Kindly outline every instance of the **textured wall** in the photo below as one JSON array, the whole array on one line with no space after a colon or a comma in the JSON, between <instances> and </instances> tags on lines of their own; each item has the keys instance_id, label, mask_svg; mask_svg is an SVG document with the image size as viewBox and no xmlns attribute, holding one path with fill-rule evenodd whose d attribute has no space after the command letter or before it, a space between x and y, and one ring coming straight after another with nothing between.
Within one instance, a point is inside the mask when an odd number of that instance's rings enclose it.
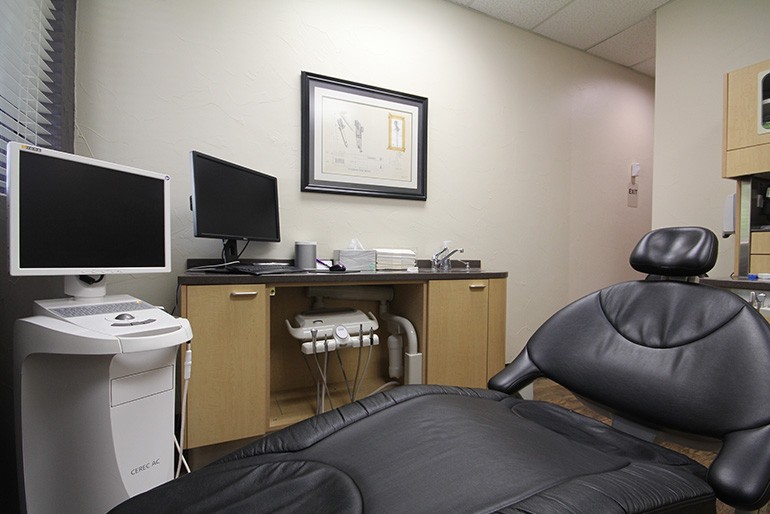
<instances>
[{"instance_id":1,"label":"textured wall","mask_svg":"<svg viewBox=\"0 0 770 514\"><path fill-rule=\"evenodd\" d=\"M194 148L278 176L284 241L277 244L251 244L246 257L292 257L294 240L315 239L324 258L356 236L367 246L409 247L426 258L446 239L466 248L465 258L482 259L486 268L509 271L507 358L512 358L542 321L573 297L615 281L637 276L626 265L629 248L650 227L652 79L530 34L443 0L230 0L224 3L196 0L130 1L78 0L76 82L76 153L167 173L173 177L174 273L108 279L109 293L129 293L172 309L177 275L183 271L185 258L218 256L218 242L194 239L188 201L190 190L188 152ZM300 192L300 72L304 70L429 97L428 201L418 202ZM32 299L61 296L59 279L5 278L0 287L2 314L2 389L4 460L12 470L12 388L10 331L14 318L30 314ZM642 163L639 208L627 208L625 192L630 162ZM15 497L14 481L6 481L2 496Z\"/></svg>"},{"instance_id":2,"label":"textured wall","mask_svg":"<svg viewBox=\"0 0 770 514\"><path fill-rule=\"evenodd\" d=\"M533 330L572 295L630 276L626 264L630 244L649 228L649 182L643 187L638 209L625 207L629 162L642 160L649 181L653 80L442 0L233 1L222 3L182 0L119 2L81 0L78 6L77 95L78 153L169 173L173 178L174 272L182 272L185 258L218 256L219 242L194 239L187 197L190 193L188 154L193 148L279 177L283 241L277 244L252 244L246 257L292 257L294 240L317 240L322 258L357 237L366 247L408 247L427 258L445 239L465 248L465 257L481 259L487 268L509 270L508 357L513 358ZM300 74L303 70L429 97L428 201L422 202L300 192ZM111 279L110 292L128 292L172 307L175 281L174 275ZM601 252L593 252L595 241L602 240Z\"/></svg>"},{"instance_id":3,"label":"textured wall","mask_svg":"<svg viewBox=\"0 0 770 514\"><path fill-rule=\"evenodd\" d=\"M724 77L726 73L770 58L767 40L767 31L770 24L770 3L765 0L743 0L739 2L725 2L718 0L676 0L659 9L657 20L657 77L655 107L654 156L655 174L652 226L685 225L702 225L721 235L725 196L735 191L735 181L721 178L723 138ZM720 240L719 259L711 276L729 276L734 268L734 237Z\"/></svg>"}]
</instances>

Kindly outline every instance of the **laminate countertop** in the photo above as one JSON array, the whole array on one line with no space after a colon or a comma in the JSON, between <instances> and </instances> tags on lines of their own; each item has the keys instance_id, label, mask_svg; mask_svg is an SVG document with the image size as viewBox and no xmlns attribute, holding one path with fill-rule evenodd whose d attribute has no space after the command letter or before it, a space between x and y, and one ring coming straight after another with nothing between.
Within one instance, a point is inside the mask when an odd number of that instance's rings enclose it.
<instances>
[{"instance_id":1,"label":"laminate countertop","mask_svg":"<svg viewBox=\"0 0 770 514\"><path fill-rule=\"evenodd\" d=\"M770 291L770 280L750 280L746 278L736 278L732 277L720 278L712 278L702 278L698 281L703 284L726 289L739 289L759 291Z\"/></svg>"},{"instance_id":2,"label":"laminate countertop","mask_svg":"<svg viewBox=\"0 0 770 514\"><path fill-rule=\"evenodd\" d=\"M398 283L437 280L485 279L507 278L508 271L493 271L475 268L465 269L455 269L448 271L434 271L428 268L419 268L417 272L401 271L359 271L333 272L320 270L298 273L254 275L227 273L197 272L189 271L178 276L178 284L183 285L251 284L258 284L285 285L311 283L315 284L334 283Z\"/></svg>"}]
</instances>

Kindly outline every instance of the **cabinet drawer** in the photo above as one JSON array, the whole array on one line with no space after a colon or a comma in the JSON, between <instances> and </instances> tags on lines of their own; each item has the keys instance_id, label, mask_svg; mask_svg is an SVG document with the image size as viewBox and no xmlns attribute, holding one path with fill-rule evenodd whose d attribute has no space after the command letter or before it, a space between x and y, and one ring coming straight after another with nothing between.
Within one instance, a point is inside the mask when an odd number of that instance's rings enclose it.
<instances>
[{"instance_id":1,"label":"cabinet drawer","mask_svg":"<svg viewBox=\"0 0 770 514\"><path fill-rule=\"evenodd\" d=\"M751 232L750 249L750 254L770 254L770 232Z\"/></svg>"},{"instance_id":2,"label":"cabinet drawer","mask_svg":"<svg viewBox=\"0 0 770 514\"><path fill-rule=\"evenodd\" d=\"M770 255L766 254L752 254L750 261L750 266L749 272L753 274L766 273L770 273Z\"/></svg>"}]
</instances>

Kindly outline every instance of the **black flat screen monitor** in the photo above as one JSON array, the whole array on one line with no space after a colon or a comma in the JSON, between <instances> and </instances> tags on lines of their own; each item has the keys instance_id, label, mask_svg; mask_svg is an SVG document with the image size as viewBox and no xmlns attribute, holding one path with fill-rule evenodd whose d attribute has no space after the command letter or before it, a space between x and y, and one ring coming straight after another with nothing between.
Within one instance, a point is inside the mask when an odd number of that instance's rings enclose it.
<instances>
[{"instance_id":1,"label":"black flat screen monitor","mask_svg":"<svg viewBox=\"0 0 770 514\"><path fill-rule=\"evenodd\" d=\"M280 242L280 236L277 179L269 175L192 150L191 155L192 183L192 205L194 225L194 233L196 237L221 239L224 243L223 256L225 263L237 259L236 240L249 241Z\"/></svg>"}]
</instances>

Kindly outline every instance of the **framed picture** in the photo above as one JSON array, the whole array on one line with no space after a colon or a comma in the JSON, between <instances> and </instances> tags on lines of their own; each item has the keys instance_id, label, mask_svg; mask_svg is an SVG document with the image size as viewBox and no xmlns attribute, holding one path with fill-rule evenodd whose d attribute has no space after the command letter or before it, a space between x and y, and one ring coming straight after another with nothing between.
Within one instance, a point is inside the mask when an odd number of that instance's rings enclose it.
<instances>
[{"instance_id":1,"label":"framed picture","mask_svg":"<svg viewBox=\"0 0 770 514\"><path fill-rule=\"evenodd\" d=\"M426 200L427 126L427 98L417 96L309 73L303 71L301 76L302 142L301 191L362 195L419 200Z\"/></svg>"}]
</instances>

